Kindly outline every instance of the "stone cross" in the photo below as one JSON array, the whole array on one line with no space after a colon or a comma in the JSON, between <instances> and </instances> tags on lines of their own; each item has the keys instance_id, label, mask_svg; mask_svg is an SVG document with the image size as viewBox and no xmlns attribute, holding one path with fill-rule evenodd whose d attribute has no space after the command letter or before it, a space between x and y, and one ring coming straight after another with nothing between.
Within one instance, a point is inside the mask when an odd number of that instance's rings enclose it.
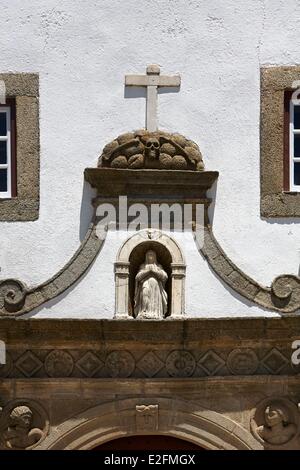
<instances>
[{"instance_id":1,"label":"stone cross","mask_svg":"<svg viewBox=\"0 0 300 470\"><path fill-rule=\"evenodd\" d=\"M148 66L146 70L146 75L125 75L125 86L131 86L146 87L147 89L146 121L146 129L151 132L156 131L158 127L157 106L157 101L158 87L179 87L181 82L181 78L179 75L169 76L160 76L160 67L154 64Z\"/></svg>"}]
</instances>

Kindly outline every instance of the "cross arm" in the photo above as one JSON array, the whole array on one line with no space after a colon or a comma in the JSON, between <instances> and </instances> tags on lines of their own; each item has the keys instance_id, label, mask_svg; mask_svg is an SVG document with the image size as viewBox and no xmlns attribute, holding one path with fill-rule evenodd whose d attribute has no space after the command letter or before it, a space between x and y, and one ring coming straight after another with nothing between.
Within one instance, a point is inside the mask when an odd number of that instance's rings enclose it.
<instances>
[{"instance_id":1,"label":"cross arm","mask_svg":"<svg viewBox=\"0 0 300 470\"><path fill-rule=\"evenodd\" d=\"M149 75L125 75L125 86L140 86L145 87L150 86L173 87L179 87L181 83L181 77L178 75L171 76Z\"/></svg>"}]
</instances>

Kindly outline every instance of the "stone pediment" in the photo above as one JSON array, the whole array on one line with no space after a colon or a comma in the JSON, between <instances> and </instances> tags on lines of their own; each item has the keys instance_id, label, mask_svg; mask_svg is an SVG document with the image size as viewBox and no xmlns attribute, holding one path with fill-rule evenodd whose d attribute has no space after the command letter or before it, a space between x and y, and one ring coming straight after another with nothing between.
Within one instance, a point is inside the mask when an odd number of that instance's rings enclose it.
<instances>
[{"instance_id":1,"label":"stone pediment","mask_svg":"<svg viewBox=\"0 0 300 470\"><path fill-rule=\"evenodd\" d=\"M177 133L173 134L158 130L154 132L150 132L146 130L139 130L133 132L122 134L105 146L99 160L98 167L104 167L126 169L153 169L176 170L185 170L204 171L204 166L202 156L199 148L196 143Z\"/></svg>"}]
</instances>

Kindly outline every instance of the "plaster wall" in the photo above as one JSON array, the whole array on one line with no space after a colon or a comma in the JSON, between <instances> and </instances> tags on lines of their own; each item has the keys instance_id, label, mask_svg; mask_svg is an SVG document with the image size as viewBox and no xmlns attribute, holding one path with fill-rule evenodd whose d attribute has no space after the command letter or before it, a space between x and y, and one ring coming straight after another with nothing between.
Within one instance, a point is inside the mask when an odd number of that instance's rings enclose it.
<instances>
[{"instance_id":1,"label":"plaster wall","mask_svg":"<svg viewBox=\"0 0 300 470\"><path fill-rule=\"evenodd\" d=\"M221 171L215 195L216 202L210 213L216 237L230 258L245 272L262 284L269 285L275 276L284 273L298 274L300 226L297 219L261 220L259 205L259 146L260 66L299 64L300 50L298 27L300 8L298 0L188 1L109 0L83 2L67 0L13 0L8 3L1 0L0 29L0 72L38 72L40 77L41 192L39 220L31 223L0 223L0 278L16 277L31 285L39 284L60 269L74 253L84 235L91 216L90 200L94 192L83 181L83 168L95 166L102 147L117 135L143 126L145 113L145 93L141 90L124 90L124 74L129 73L144 73L146 65L153 62L161 65L163 74L180 73L183 79L180 93L168 93L163 89L159 96L159 127L170 132L178 131L196 141L201 148L207 169ZM120 241L111 234L93 267L79 284L34 314L38 316L111 318L114 308L113 264ZM181 244L187 260L187 284L186 311L189 316L241 316L274 315L250 304L224 286L197 252L192 240L187 239ZM181 243L180 234L174 237Z\"/></svg>"}]
</instances>

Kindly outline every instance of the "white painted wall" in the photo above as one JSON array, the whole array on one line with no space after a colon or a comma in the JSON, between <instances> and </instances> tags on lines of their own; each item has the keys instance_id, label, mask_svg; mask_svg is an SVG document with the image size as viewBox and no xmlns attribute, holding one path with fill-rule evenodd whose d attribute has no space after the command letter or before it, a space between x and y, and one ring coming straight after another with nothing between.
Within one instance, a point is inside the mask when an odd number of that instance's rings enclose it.
<instances>
[{"instance_id":1,"label":"white painted wall","mask_svg":"<svg viewBox=\"0 0 300 470\"><path fill-rule=\"evenodd\" d=\"M92 193L83 180L84 167L95 166L102 147L120 133L144 126L145 100L124 98L124 74L143 72L148 63L160 63L163 73L180 73L182 77L181 93L159 95L159 108L161 129L183 133L199 143L208 169L220 171L213 221L215 235L226 252L241 269L262 284L269 285L276 275L284 273L298 274L300 228L298 219L261 221L259 210L259 70L262 65L300 64L300 38L299 33L300 3L296 0L171 0L126 0L79 1L75 0L0 0L0 72L36 72L40 73L41 191L40 219L34 223L0 223L0 254L1 278L16 277L31 285L38 284L51 276L66 263L80 243L90 217L89 201ZM111 234L92 269L77 286L37 312L36 316L112 318L114 298L113 269L118 243ZM255 316L269 314L232 293L216 277L189 241L183 247L187 261L187 314L191 316Z\"/></svg>"}]
</instances>

